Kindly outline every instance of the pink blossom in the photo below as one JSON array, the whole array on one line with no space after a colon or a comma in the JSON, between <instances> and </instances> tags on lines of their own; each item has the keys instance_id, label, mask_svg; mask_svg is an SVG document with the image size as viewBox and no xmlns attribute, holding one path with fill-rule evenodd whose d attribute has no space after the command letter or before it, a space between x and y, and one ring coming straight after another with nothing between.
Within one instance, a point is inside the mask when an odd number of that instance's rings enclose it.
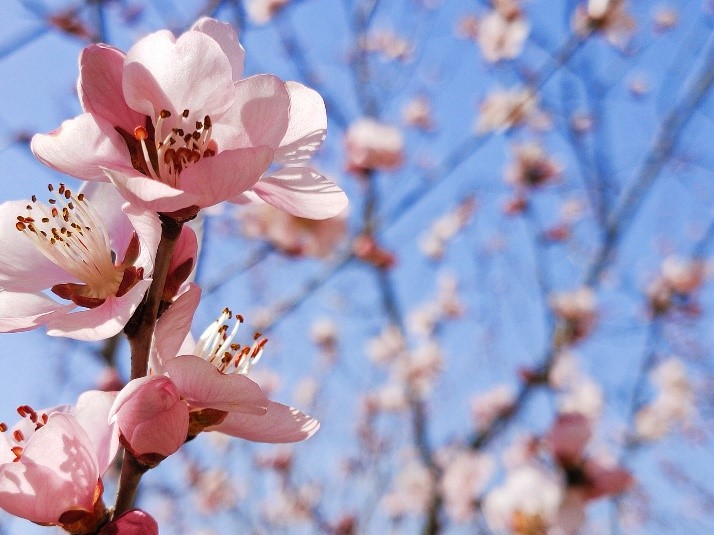
<instances>
[{"instance_id":1,"label":"pink blossom","mask_svg":"<svg viewBox=\"0 0 714 535\"><path fill-rule=\"evenodd\" d=\"M446 512L455 522L464 522L472 518L475 512L475 505L485 489L494 470L494 462L491 457L472 451L463 450L452 453L449 458L444 460L445 465L441 480L441 487L444 498Z\"/></svg>"},{"instance_id":2,"label":"pink blossom","mask_svg":"<svg viewBox=\"0 0 714 535\"><path fill-rule=\"evenodd\" d=\"M550 300L551 307L555 315L569 324L571 337L573 341L581 340L591 333L594 328L597 315L597 304L596 297L592 289L585 287L581 287L574 290L555 293L551 295Z\"/></svg>"},{"instance_id":3,"label":"pink blossom","mask_svg":"<svg viewBox=\"0 0 714 535\"><path fill-rule=\"evenodd\" d=\"M647 292L651 309L655 313L666 313L671 307L676 296L687 298L696 291L704 282L706 271L704 263L698 260L690 260L676 256L668 256L663 260L660 270L660 275L647 287Z\"/></svg>"},{"instance_id":4,"label":"pink blossom","mask_svg":"<svg viewBox=\"0 0 714 535\"><path fill-rule=\"evenodd\" d=\"M113 336L123 328L141 301L151 282L155 252L160 238L160 223L156 215L127 204L109 184L89 183L76 195L63 185L54 191L48 205L33 197L33 201L13 201L0 204L0 233L4 247L0 267L0 332L16 332L47 325L48 334L86 340L98 340ZM46 295L45 289L70 302L58 302Z\"/></svg>"},{"instance_id":5,"label":"pink blossom","mask_svg":"<svg viewBox=\"0 0 714 535\"><path fill-rule=\"evenodd\" d=\"M445 253L446 247L449 241L461 231L468 223L476 207L476 203L473 197L469 197L452 210L435 220L427 232L423 234L419 242L420 250L427 256L435 260L441 259Z\"/></svg>"},{"instance_id":6,"label":"pink blossom","mask_svg":"<svg viewBox=\"0 0 714 535\"><path fill-rule=\"evenodd\" d=\"M663 260L661 269L662 277L666 283L676 292L684 295L693 293L703 284L705 276L705 267L702 261L690 260L675 256L669 256Z\"/></svg>"},{"instance_id":7,"label":"pink blossom","mask_svg":"<svg viewBox=\"0 0 714 535\"><path fill-rule=\"evenodd\" d=\"M254 24L261 25L267 24L277 13L289 3L289 0L248 0L245 6L247 15Z\"/></svg>"},{"instance_id":8,"label":"pink blossom","mask_svg":"<svg viewBox=\"0 0 714 535\"><path fill-rule=\"evenodd\" d=\"M561 412L574 412L586 415L590 418L594 419L600 416L604 402L602 389L600 385L585 375L581 375L574 381L568 387L560 396L558 405Z\"/></svg>"},{"instance_id":9,"label":"pink blossom","mask_svg":"<svg viewBox=\"0 0 714 535\"><path fill-rule=\"evenodd\" d=\"M310 327L310 337L313 343L318 346L325 358L329 360L334 360L337 354L339 338L339 334L338 327L332 319L328 318L323 318L314 321Z\"/></svg>"},{"instance_id":10,"label":"pink blossom","mask_svg":"<svg viewBox=\"0 0 714 535\"><path fill-rule=\"evenodd\" d=\"M408 390L414 395L425 399L431 391L443 368L444 358L441 348L435 340L425 340L414 349L396 361L393 370L396 378L408 386Z\"/></svg>"},{"instance_id":11,"label":"pink blossom","mask_svg":"<svg viewBox=\"0 0 714 535\"><path fill-rule=\"evenodd\" d=\"M585 454L585 449L590 440L592 422L582 414L574 413L560 413L556 419L546 437L545 441L554 458L565 472L569 487L578 489L585 500L593 500L604 496L619 494L625 491L632 486L634 480L628 471L617 466L607 459L591 457Z\"/></svg>"},{"instance_id":12,"label":"pink blossom","mask_svg":"<svg viewBox=\"0 0 714 535\"><path fill-rule=\"evenodd\" d=\"M500 532L513 533L548 533L548 528L554 523L563 495L563 488L561 480L553 474L537 466L525 465L509 471L504 482L489 492L484 501L484 513L490 527Z\"/></svg>"},{"instance_id":13,"label":"pink blossom","mask_svg":"<svg viewBox=\"0 0 714 535\"><path fill-rule=\"evenodd\" d=\"M592 31L602 32L607 40L614 46L625 48L631 34L635 28L635 21L626 10L624 0L588 0L586 6L579 6L576 10L573 17L573 27L576 33L582 36L586 36Z\"/></svg>"},{"instance_id":14,"label":"pink blossom","mask_svg":"<svg viewBox=\"0 0 714 535\"><path fill-rule=\"evenodd\" d=\"M432 473L416 456L412 451L405 453L405 462L394 479L392 489L382 498L382 505L386 510L390 517L399 517L409 514L421 514L426 513L435 484Z\"/></svg>"},{"instance_id":15,"label":"pink blossom","mask_svg":"<svg viewBox=\"0 0 714 535\"><path fill-rule=\"evenodd\" d=\"M233 315L228 309L194 342L189 332L192 317L200 297L200 290L192 284L157 322L155 349L149 361L153 374L167 376L188 405L190 421L189 436L193 436L202 431L215 431L257 442L281 443L302 441L312 436L319 428L319 422L294 408L269 400L257 384L247 377L262 355L267 339L256 336L252 344L242 345L234 341L243 317L237 316L233 328L229 330L229 322Z\"/></svg>"},{"instance_id":16,"label":"pink blossom","mask_svg":"<svg viewBox=\"0 0 714 535\"><path fill-rule=\"evenodd\" d=\"M379 53L387 60L392 61L397 60L405 62L411 60L414 49L414 44L407 39L399 36L391 29L376 29L360 39L360 45L362 49L368 52Z\"/></svg>"},{"instance_id":17,"label":"pink blossom","mask_svg":"<svg viewBox=\"0 0 714 535\"><path fill-rule=\"evenodd\" d=\"M200 513L206 515L214 514L222 510L228 510L236 505L242 494L245 494L244 489L240 489L235 486L224 469L218 468L204 471L195 469L191 471L190 478L191 486L195 492L195 500Z\"/></svg>"},{"instance_id":18,"label":"pink blossom","mask_svg":"<svg viewBox=\"0 0 714 535\"><path fill-rule=\"evenodd\" d=\"M107 416L115 394L89 390L80 396L75 408L64 406L35 412L28 406L19 407L18 412L23 418L13 429L0 435L0 507L9 513L45 525L61 525L78 533L93 532L104 518L106 511L101 498L103 487L100 477L107 469L118 451L119 443L116 426L108 424ZM2 423L0 428L7 429Z\"/></svg>"},{"instance_id":19,"label":"pink blossom","mask_svg":"<svg viewBox=\"0 0 714 535\"><path fill-rule=\"evenodd\" d=\"M432 111L430 101L425 97L414 97L406 104L402 110L402 117L403 121L406 125L418 128L427 131L434 129L434 121L432 115Z\"/></svg>"},{"instance_id":20,"label":"pink blossom","mask_svg":"<svg viewBox=\"0 0 714 535\"><path fill-rule=\"evenodd\" d=\"M583 452L591 437L591 422L583 415L579 413L561 413L558 417L549 431L545 440L553 456L563 465L573 465L578 463L582 458Z\"/></svg>"},{"instance_id":21,"label":"pink blossom","mask_svg":"<svg viewBox=\"0 0 714 535\"><path fill-rule=\"evenodd\" d=\"M237 215L241 223L241 231L243 235L249 238L266 240L277 249L289 255L325 258L335 251L336 247L345 236L347 231L346 210L333 217L322 220L315 220L294 216L267 204L257 204L242 207Z\"/></svg>"},{"instance_id":22,"label":"pink blossom","mask_svg":"<svg viewBox=\"0 0 714 535\"><path fill-rule=\"evenodd\" d=\"M31 149L42 162L60 171L87 180L112 181L127 200L159 212L185 211L185 215L228 199L237 202L264 201L304 217L324 218L340 212L347 205L343 191L303 164L321 144L327 127L323 101L317 93L297 83L285 83L270 74L241 79L245 54L231 26L205 17L178 38L166 30L150 34L135 44L127 54L106 45L90 45L81 53L78 91L84 114L63 123L55 133L34 136ZM261 178L273 161L289 166Z\"/></svg>"},{"instance_id":23,"label":"pink blossom","mask_svg":"<svg viewBox=\"0 0 714 535\"><path fill-rule=\"evenodd\" d=\"M382 123L370 118L361 118L349 126L344 138L346 165L347 169L352 171L381 170L393 170L398 168L402 165L404 158L404 142L401 132L395 127Z\"/></svg>"},{"instance_id":24,"label":"pink blossom","mask_svg":"<svg viewBox=\"0 0 714 535\"><path fill-rule=\"evenodd\" d=\"M636 415L635 422L636 437L643 440L656 440L665 435L679 424L689 424L695 413L695 402L693 388L685 367L677 357L670 357L656 366L650 374L650 379L657 387L657 393L654 399L639 410Z\"/></svg>"},{"instance_id":25,"label":"pink blossom","mask_svg":"<svg viewBox=\"0 0 714 535\"><path fill-rule=\"evenodd\" d=\"M526 39L530 30L530 26L518 9L506 16L494 9L479 24L477 40L482 52L484 59L490 63L495 63L502 60L516 58L521 54Z\"/></svg>"},{"instance_id":26,"label":"pink blossom","mask_svg":"<svg viewBox=\"0 0 714 535\"><path fill-rule=\"evenodd\" d=\"M471 402L471 410L476 430L482 430L488 428L497 418L501 417L512 410L515 399L515 394L512 388L506 385L501 385L474 397Z\"/></svg>"},{"instance_id":27,"label":"pink blossom","mask_svg":"<svg viewBox=\"0 0 714 535\"><path fill-rule=\"evenodd\" d=\"M557 179L561 171L561 166L557 161L547 155L541 146L536 143L530 142L517 145L513 148L515 159L506 169L504 177L506 182L514 186L521 188L532 188L539 187L552 182Z\"/></svg>"},{"instance_id":28,"label":"pink blossom","mask_svg":"<svg viewBox=\"0 0 714 535\"><path fill-rule=\"evenodd\" d=\"M519 126L529 122L545 123L543 112L538 109L536 96L527 89L514 88L507 90L498 89L490 92L481 104L476 127L477 133L482 134L493 131L497 132L507 130L515 126Z\"/></svg>"},{"instance_id":29,"label":"pink blossom","mask_svg":"<svg viewBox=\"0 0 714 535\"><path fill-rule=\"evenodd\" d=\"M394 267L397 261L396 256L388 250L383 247L375 240L374 236L366 234L360 234L353 240L352 247L354 253L357 258L382 270L388 270Z\"/></svg>"},{"instance_id":30,"label":"pink blossom","mask_svg":"<svg viewBox=\"0 0 714 535\"><path fill-rule=\"evenodd\" d=\"M159 530L158 525L155 519L145 512L137 509L132 509L119 516L100 530L99 535L159 535Z\"/></svg>"},{"instance_id":31,"label":"pink blossom","mask_svg":"<svg viewBox=\"0 0 714 535\"><path fill-rule=\"evenodd\" d=\"M654 12L653 19L654 25L656 30L662 32L674 28L677 24L679 20L679 14L674 8L666 6L661 6Z\"/></svg>"}]
</instances>

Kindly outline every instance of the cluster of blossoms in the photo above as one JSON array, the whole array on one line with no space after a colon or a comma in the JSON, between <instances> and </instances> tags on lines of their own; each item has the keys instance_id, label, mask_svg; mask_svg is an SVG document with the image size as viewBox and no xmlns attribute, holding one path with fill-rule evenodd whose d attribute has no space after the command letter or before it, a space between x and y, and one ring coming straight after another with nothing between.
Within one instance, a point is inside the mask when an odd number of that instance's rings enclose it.
<instances>
[{"instance_id":1,"label":"cluster of blossoms","mask_svg":"<svg viewBox=\"0 0 714 535\"><path fill-rule=\"evenodd\" d=\"M226 310L196 339L189 332L202 290L190 281L198 256L197 236L186 223L201 210L226 201L304 221L307 228L344 211L348 201L339 187L312 169L307 162L326 136L326 114L322 98L309 88L267 74L243 78L244 51L230 25L205 17L179 37L163 30L144 37L126 53L106 45L92 45L81 51L78 91L83 113L49 134L34 136L31 146L36 157L51 168L86 181L76 193L66 185L49 186L49 200L10 201L0 205L0 230L6 249L0 261L0 332L16 332L45 326L49 335L92 341L107 339L125 331L132 350L132 379L118 392L86 391L74 407L64 406L37 411L28 406L19 406L20 422L11 429L1 422L0 508L42 525L57 525L71 533L159 533L155 520L131 507L139 477L200 433L213 431L252 441L278 443L303 441L319 429L317 420L289 406L275 402L248 376L263 354L267 340L258 333L246 344L236 338L243 318ZM104 505L102 478L122 445L125 451L116 509ZM322 245L315 230L282 247L293 254L323 254L329 245ZM265 8L272 13L285 3L273 3Z\"/></svg>"}]
</instances>

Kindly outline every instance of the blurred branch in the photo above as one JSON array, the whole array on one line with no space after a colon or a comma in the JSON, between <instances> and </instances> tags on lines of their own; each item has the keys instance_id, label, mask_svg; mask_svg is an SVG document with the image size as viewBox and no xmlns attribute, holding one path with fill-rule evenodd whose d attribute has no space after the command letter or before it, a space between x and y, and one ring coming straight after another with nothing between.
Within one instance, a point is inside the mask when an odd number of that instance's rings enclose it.
<instances>
[{"instance_id":1,"label":"blurred branch","mask_svg":"<svg viewBox=\"0 0 714 535\"><path fill-rule=\"evenodd\" d=\"M610 216L602 245L586 272L585 285L592 285L608 263L623 234L647 192L668 161L684 128L692 117L698 106L710 90L714 79L714 41L709 47L705 55L704 65L699 75L681 101L667 116L661 124L658 135L640 171L623 194Z\"/></svg>"},{"instance_id":2,"label":"blurred branch","mask_svg":"<svg viewBox=\"0 0 714 535\"><path fill-rule=\"evenodd\" d=\"M341 129L346 129L348 121L338 102L330 94L324 86L320 75L311 67L305 50L295 35L296 31L290 15L290 9L284 8L277 14L275 26L281 41L283 49L297 70L301 78L307 85L320 87L320 93L325 103L327 112L332 121Z\"/></svg>"},{"instance_id":3,"label":"blurred branch","mask_svg":"<svg viewBox=\"0 0 714 535\"><path fill-rule=\"evenodd\" d=\"M234 262L223 268L219 274L202 284L203 290L203 295L209 295L215 292L232 279L251 269L266 259L274 249L270 244L263 244L252 252L247 259L243 259L237 262Z\"/></svg>"},{"instance_id":4,"label":"blurred branch","mask_svg":"<svg viewBox=\"0 0 714 535\"><path fill-rule=\"evenodd\" d=\"M435 184L439 181L445 179L469 158L478 152L492 136L494 132L490 132L479 135L468 137L452 151L446 155L439 165L425 174L416 189L407 195L391 211L387 218L389 226L393 226L400 220L423 198L434 189ZM536 95L557 71L562 66L570 59L583 43L583 38L573 34L554 55L552 60L547 62L537 71L531 84L531 91ZM511 118L523 111L524 103L515 107L511 113Z\"/></svg>"}]
</instances>

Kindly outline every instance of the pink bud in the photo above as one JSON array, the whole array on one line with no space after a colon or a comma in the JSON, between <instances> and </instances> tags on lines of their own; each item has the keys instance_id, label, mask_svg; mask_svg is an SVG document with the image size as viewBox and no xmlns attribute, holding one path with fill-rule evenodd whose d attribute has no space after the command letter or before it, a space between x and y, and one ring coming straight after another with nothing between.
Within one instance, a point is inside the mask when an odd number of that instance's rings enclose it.
<instances>
[{"instance_id":1,"label":"pink bud","mask_svg":"<svg viewBox=\"0 0 714 535\"><path fill-rule=\"evenodd\" d=\"M110 413L110 418L118 423L121 434L121 443L143 463L153 465L176 451L185 442L188 430L189 416L187 403L181 398L175 384L166 376L149 376L133 380L119 393Z\"/></svg>"},{"instance_id":2,"label":"pink bud","mask_svg":"<svg viewBox=\"0 0 714 535\"><path fill-rule=\"evenodd\" d=\"M158 535L159 531L157 522L149 514L140 510L134 509L126 512L107 525L102 528L98 535Z\"/></svg>"}]
</instances>

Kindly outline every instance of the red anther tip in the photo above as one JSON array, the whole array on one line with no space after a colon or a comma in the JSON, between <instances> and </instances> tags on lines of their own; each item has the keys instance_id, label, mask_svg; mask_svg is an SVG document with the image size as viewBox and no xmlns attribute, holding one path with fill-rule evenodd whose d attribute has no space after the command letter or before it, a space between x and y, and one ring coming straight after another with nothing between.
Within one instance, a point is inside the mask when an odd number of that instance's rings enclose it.
<instances>
[{"instance_id":1,"label":"red anther tip","mask_svg":"<svg viewBox=\"0 0 714 535\"><path fill-rule=\"evenodd\" d=\"M137 140L142 141L148 139L148 133L146 129L142 126L139 126L134 129L134 136Z\"/></svg>"}]
</instances>

